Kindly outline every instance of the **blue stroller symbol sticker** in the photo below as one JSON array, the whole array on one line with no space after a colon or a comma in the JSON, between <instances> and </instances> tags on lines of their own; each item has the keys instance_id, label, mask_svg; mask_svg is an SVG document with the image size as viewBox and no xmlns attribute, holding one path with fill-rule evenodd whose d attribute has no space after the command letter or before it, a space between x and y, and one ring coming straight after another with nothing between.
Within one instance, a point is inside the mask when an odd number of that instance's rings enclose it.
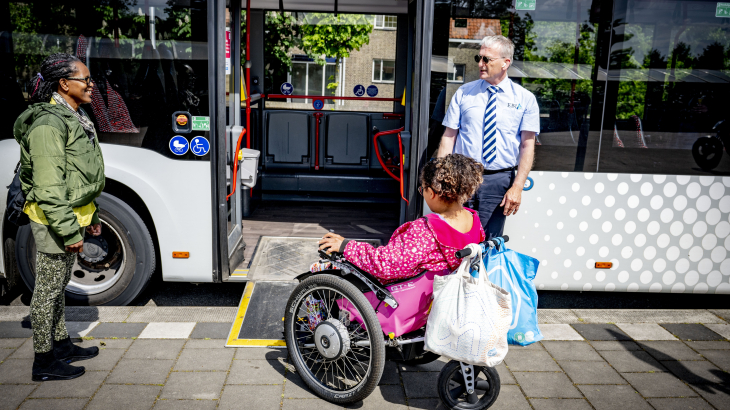
<instances>
[{"instance_id":1,"label":"blue stroller symbol sticker","mask_svg":"<svg viewBox=\"0 0 730 410\"><path fill-rule=\"evenodd\" d=\"M209 142L206 138L202 137L194 137L191 142L191 146L190 150L197 156L201 156L205 155L209 152L210 148Z\"/></svg>"},{"instance_id":2,"label":"blue stroller symbol sticker","mask_svg":"<svg viewBox=\"0 0 730 410\"><path fill-rule=\"evenodd\" d=\"M374 97L378 94L378 90L377 86L373 85L370 85L367 89L367 95L370 97Z\"/></svg>"},{"instance_id":3,"label":"blue stroller symbol sticker","mask_svg":"<svg viewBox=\"0 0 730 410\"><path fill-rule=\"evenodd\" d=\"M355 96L360 97L361 97L366 94L365 93L366 91L364 86L362 85L356 85L353 90Z\"/></svg>"},{"instance_id":4,"label":"blue stroller symbol sticker","mask_svg":"<svg viewBox=\"0 0 730 410\"><path fill-rule=\"evenodd\" d=\"M293 87L291 83L286 82L281 84L280 89L281 93L285 95L291 95L293 91Z\"/></svg>"},{"instance_id":5,"label":"blue stroller symbol sticker","mask_svg":"<svg viewBox=\"0 0 730 410\"><path fill-rule=\"evenodd\" d=\"M189 148L189 144L187 140L183 136L177 135L172 138L169 143L169 147L172 153L176 155L183 155L187 152Z\"/></svg>"}]
</instances>

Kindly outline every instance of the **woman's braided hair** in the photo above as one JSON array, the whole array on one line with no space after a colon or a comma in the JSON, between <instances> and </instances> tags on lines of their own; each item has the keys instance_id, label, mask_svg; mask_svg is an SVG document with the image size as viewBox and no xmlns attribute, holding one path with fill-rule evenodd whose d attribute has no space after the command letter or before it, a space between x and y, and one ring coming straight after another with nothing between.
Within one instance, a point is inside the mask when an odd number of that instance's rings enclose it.
<instances>
[{"instance_id":1,"label":"woman's braided hair","mask_svg":"<svg viewBox=\"0 0 730 410\"><path fill-rule=\"evenodd\" d=\"M476 190L482 182L483 166L474 160L461 154L450 154L445 157L433 159L426 164L422 170L420 176L421 185L427 188L429 187L444 201L448 203L458 202L460 204L464 203L473 196Z\"/></svg>"},{"instance_id":2,"label":"woman's braided hair","mask_svg":"<svg viewBox=\"0 0 730 410\"><path fill-rule=\"evenodd\" d=\"M41 64L40 72L37 76L33 91L31 97L31 102L49 102L53 92L58 90L59 79L72 77L77 71L76 63L81 61L75 56L64 53L56 53L47 57Z\"/></svg>"}]
</instances>

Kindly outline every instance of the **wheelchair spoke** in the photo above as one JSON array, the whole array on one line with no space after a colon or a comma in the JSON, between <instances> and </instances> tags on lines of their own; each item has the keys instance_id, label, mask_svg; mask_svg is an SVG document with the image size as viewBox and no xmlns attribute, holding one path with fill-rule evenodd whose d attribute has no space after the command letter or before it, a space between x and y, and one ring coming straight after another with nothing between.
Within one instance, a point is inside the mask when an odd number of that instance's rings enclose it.
<instances>
[{"instance_id":1,"label":"wheelchair spoke","mask_svg":"<svg viewBox=\"0 0 730 410\"><path fill-rule=\"evenodd\" d=\"M456 401L458 401L459 397L466 391L465 387L461 386L459 386L449 391L450 396Z\"/></svg>"},{"instance_id":2,"label":"wheelchair spoke","mask_svg":"<svg viewBox=\"0 0 730 410\"><path fill-rule=\"evenodd\" d=\"M490 384L488 381L482 380L477 380L475 386L477 390L486 391L488 391L490 388Z\"/></svg>"}]
</instances>

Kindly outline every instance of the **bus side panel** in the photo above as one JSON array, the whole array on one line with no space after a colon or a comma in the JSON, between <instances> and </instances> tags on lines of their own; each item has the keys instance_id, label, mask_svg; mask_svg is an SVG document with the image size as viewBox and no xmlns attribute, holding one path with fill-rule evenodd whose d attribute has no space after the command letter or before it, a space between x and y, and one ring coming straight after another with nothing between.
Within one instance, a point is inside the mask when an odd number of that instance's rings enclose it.
<instances>
[{"instance_id":1,"label":"bus side panel","mask_svg":"<svg viewBox=\"0 0 730 410\"><path fill-rule=\"evenodd\" d=\"M681 176L534 171L529 175L534 181L533 189L523 192L520 212L506 219L505 234L510 236L509 248L536 258L541 262L535 283L538 289L586 291L704 293L730 294L730 259L726 258L730 245L730 178L709 176ZM612 269L595 269L595 262L613 262Z\"/></svg>"},{"instance_id":2,"label":"bus side panel","mask_svg":"<svg viewBox=\"0 0 730 410\"><path fill-rule=\"evenodd\" d=\"M0 140L0 238L0 242L4 242L2 235L5 230L4 224L8 223L5 218L5 213L8 188L14 176L14 170L20 158L20 148L17 142L13 139ZM7 277L8 272L4 272L5 266L4 244L0 243L0 272L0 276Z\"/></svg>"},{"instance_id":3,"label":"bus side panel","mask_svg":"<svg viewBox=\"0 0 730 410\"><path fill-rule=\"evenodd\" d=\"M212 243L211 186L210 163L206 161L178 161L167 158L153 151L130 147L102 143L106 176L127 186L136 192L145 203L154 221L159 244L163 281L212 282ZM189 259L172 259L172 252L189 252Z\"/></svg>"}]
</instances>

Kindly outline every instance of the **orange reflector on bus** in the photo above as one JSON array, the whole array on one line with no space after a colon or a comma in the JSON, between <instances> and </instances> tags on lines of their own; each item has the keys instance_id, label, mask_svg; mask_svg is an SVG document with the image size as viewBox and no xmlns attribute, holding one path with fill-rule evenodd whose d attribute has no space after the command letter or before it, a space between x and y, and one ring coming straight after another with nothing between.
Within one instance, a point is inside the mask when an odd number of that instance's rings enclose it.
<instances>
[{"instance_id":1,"label":"orange reflector on bus","mask_svg":"<svg viewBox=\"0 0 730 410\"><path fill-rule=\"evenodd\" d=\"M598 269L608 269L612 268L612 262L596 262L595 264L595 268Z\"/></svg>"},{"instance_id":2,"label":"orange reflector on bus","mask_svg":"<svg viewBox=\"0 0 730 410\"><path fill-rule=\"evenodd\" d=\"M174 258L189 258L189 252L172 252L173 259Z\"/></svg>"}]
</instances>

